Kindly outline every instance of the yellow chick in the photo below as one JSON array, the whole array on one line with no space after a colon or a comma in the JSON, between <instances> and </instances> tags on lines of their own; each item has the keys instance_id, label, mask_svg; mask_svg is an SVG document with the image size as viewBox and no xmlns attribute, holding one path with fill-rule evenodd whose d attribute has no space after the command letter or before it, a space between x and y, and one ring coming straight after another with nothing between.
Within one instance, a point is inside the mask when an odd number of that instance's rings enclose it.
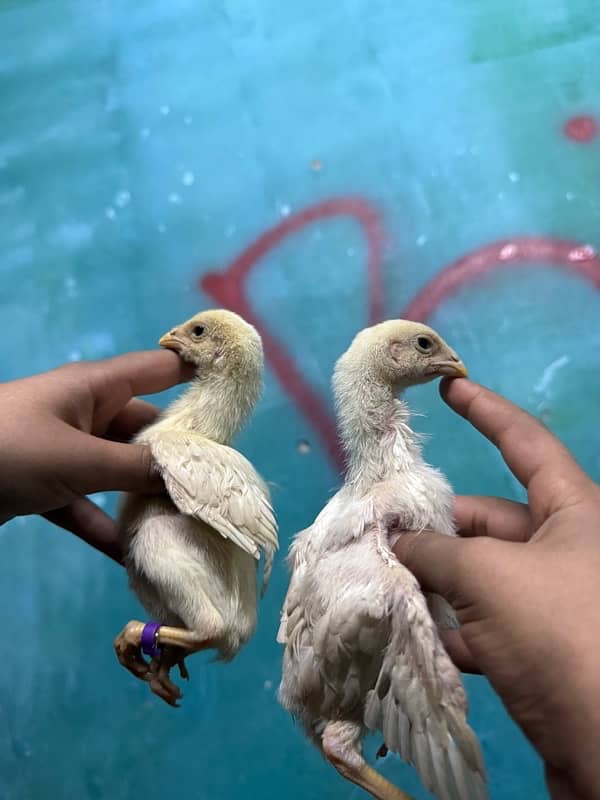
<instances>
[{"instance_id":1,"label":"yellow chick","mask_svg":"<svg viewBox=\"0 0 600 800\"><path fill-rule=\"evenodd\" d=\"M257 330L236 314L221 309L202 312L164 335L158 344L175 352L196 367L196 375L186 392L165 410L159 419L137 435L135 442L149 445L168 494L150 496L126 495L120 513L120 534L130 586L156 622L129 621L113 643L119 662L139 678L148 681L152 691L173 706L182 695L168 674L176 663L183 678L188 676L183 657L199 650L216 649L221 660L231 660L252 635L256 624L257 588L257 564L261 551L265 557L263 591L268 583L273 557L278 546L277 529L267 487L248 460L229 445L254 408L262 391L263 365L262 343Z\"/></svg>"}]
</instances>

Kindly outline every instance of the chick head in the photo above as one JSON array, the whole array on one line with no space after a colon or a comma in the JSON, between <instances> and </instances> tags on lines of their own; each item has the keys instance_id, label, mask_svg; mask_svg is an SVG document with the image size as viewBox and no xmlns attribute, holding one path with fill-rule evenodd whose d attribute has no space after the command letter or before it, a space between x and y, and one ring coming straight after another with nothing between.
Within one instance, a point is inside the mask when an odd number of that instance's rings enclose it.
<instances>
[{"instance_id":1,"label":"chick head","mask_svg":"<svg viewBox=\"0 0 600 800\"><path fill-rule=\"evenodd\" d=\"M232 312L220 309L203 311L163 335L159 341L160 346L173 350L185 361L194 365L198 378L207 378L211 375L217 374L245 379L261 379L263 368L263 352L261 339L255 328L238 315Z\"/></svg>"},{"instance_id":2,"label":"chick head","mask_svg":"<svg viewBox=\"0 0 600 800\"><path fill-rule=\"evenodd\" d=\"M467 377L467 369L457 354L433 329L421 323L399 319L386 321L365 329L358 333L348 350L339 360L336 366L338 380L347 372L349 380L357 368L369 375L373 380L400 388L425 383L440 376Z\"/></svg>"}]
</instances>

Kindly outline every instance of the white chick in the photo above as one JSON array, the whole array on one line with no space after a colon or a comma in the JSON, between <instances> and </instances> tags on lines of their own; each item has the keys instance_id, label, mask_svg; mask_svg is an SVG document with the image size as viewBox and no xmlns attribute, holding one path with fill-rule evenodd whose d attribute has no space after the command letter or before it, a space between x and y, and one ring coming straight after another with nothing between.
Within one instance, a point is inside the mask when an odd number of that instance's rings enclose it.
<instances>
[{"instance_id":1,"label":"white chick","mask_svg":"<svg viewBox=\"0 0 600 800\"><path fill-rule=\"evenodd\" d=\"M263 353L260 334L237 314L221 310L204 311L161 337L159 345L173 350L196 367L196 375L189 388L156 421L137 435L135 441L149 445L169 495L126 495L120 516L121 540L131 588L157 623L129 622L113 643L120 662L138 677L148 681L153 692L173 706L182 694L169 677L169 668L178 663L182 677L188 678L183 656L213 647L224 661L233 658L254 632L256 621L258 559L261 551L265 554L263 591L267 584L277 543L277 528L266 485L246 458L228 445L255 407L262 389ZM143 657L142 651L153 657L149 664Z\"/></svg>"},{"instance_id":2,"label":"white chick","mask_svg":"<svg viewBox=\"0 0 600 800\"><path fill-rule=\"evenodd\" d=\"M367 764L362 755L361 740L368 730L381 732L385 741L382 751L392 750L415 766L425 786L441 800L482 800L487 796L484 769L477 739L466 722L467 702L460 675L442 645L437 628L457 625L451 608L439 596L424 597L414 576L394 557L389 540L390 532L430 529L454 536L452 491L442 474L424 462L418 438L409 426L409 406L396 396L408 387L442 376L466 376L466 369L454 351L430 327L410 321L391 320L361 331L336 366L333 381L341 437L347 458L346 482L307 529L297 534L290 551L291 579L277 640L285 644L279 702L303 723L306 733L341 774L381 800L407 800L407 796Z\"/></svg>"}]
</instances>

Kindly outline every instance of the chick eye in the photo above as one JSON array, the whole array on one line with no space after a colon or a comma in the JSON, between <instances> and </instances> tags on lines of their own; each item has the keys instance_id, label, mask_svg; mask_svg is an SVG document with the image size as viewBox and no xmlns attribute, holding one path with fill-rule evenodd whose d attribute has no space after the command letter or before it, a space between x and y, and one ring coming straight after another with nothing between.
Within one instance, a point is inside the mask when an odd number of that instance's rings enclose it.
<instances>
[{"instance_id":1,"label":"chick eye","mask_svg":"<svg viewBox=\"0 0 600 800\"><path fill-rule=\"evenodd\" d=\"M431 352L434 343L429 337L425 336L417 336L416 343L417 349L424 353L428 353Z\"/></svg>"},{"instance_id":2,"label":"chick eye","mask_svg":"<svg viewBox=\"0 0 600 800\"><path fill-rule=\"evenodd\" d=\"M204 326L198 325L196 325L192 330L192 334L197 337L200 337L204 332Z\"/></svg>"}]
</instances>

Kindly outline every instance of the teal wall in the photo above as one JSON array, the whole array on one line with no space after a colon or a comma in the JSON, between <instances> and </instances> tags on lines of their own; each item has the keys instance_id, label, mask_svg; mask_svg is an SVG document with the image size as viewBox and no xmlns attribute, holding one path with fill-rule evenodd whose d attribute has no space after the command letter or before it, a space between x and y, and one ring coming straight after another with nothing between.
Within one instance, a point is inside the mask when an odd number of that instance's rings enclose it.
<instances>
[{"instance_id":1,"label":"teal wall","mask_svg":"<svg viewBox=\"0 0 600 800\"><path fill-rule=\"evenodd\" d=\"M600 263L591 248L599 244L600 146L593 119L600 114L600 22L594 0L508 0L400 3L389 0L284 3L279 0L149 0L143 3L5 0L0 5L0 243L1 377L6 380L81 358L98 358L155 345L158 334L202 308L226 302L256 320L266 335L269 363L264 401L240 445L273 484L284 551L293 532L308 524L339 481L330 427L329 378L334 360L358 329L381 315L424 315L461 353L474 377L542 416L596 478L600 477L596 422L600 416ZM230 666L213 665L197 655L188 663L192 677L180 710L169 709L117 665L111 639L128 619L141 615L120 568L38 519L18 519L0 529L0 597L3 609L0 681L0 800L173 798L321 800L362 797L322 762L275 700L281 654L274 638L287 575L280 557L254 640ZM418 427L430 433L427 456L447 473L458 491L522 495L495 452L440 402L434 386L412 392ZM483 743L494 800L546 796L539 762L481 678L467 679L474 723ZM426 797L410 769L388 758L382 768L420 800ZM100 495L98 502L113 509L114 498ZM248 267L241 294L235 279Z\"/></svg>"}]
</instances>

